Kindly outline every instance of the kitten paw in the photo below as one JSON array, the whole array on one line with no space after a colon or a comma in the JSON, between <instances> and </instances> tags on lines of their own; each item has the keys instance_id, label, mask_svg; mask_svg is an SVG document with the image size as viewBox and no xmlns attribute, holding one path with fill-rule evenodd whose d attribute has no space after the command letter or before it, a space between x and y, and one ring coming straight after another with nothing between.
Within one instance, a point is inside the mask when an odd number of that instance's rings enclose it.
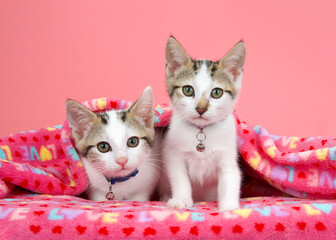
<instances>
[{"instance_id":1,"label":"kitten paw","mask_svg":"<svg viewBox=\"0 0 336 240\"><path fill-rule=\"evenodd\" d=\"M192 207L193 203L192 199L176 199L172 198L168 200L167 204L169 207L181 209L182 208Z\"/></svg>"},{"instance_id":2,"label":"kitten paw","mask_svg":"<svg viewBox=\"0 0 336 240\"><path fill-rule=\"evenodd\" d=\"M234 204L230 203L228 204L219 204L218 209L219 207L219 211L225 211L238 209L240 207L238 202L238 204Z\"/></svg>"}]
</instances>

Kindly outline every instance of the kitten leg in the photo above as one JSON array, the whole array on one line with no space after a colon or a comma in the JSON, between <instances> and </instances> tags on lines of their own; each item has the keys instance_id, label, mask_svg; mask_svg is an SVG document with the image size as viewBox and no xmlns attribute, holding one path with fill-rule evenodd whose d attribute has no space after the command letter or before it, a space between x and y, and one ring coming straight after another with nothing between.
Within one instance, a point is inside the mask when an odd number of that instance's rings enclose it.
<instances>
[{"instance_id":1,"label":"kitten leg","mask_svg":"<svg viewBox=\"0 0 336 240\"><path fill-rule=\"evenodd\" d=\"M168 200L167 205L174 208L181 208L190 207L193 205L192 194L192 190L190 180L188 174L185 160L175 152L170 151L166 156L165 162L166 164L167 172L169 179L172 191L172 198Z\"/></svg>"},{"instance_id":2,"label":"kitten leg","mask_svg":"<svg viewBox=\"0 0 336 240\"><path fill-rule=\"evenodd\" d=\"M136 201L149 201L150 193L148 191L144 190L143 190L139 192L137 192L133 194L129 197L129 200Z\"/></svg>"},{"instance_id":3,"label":"kitten leg","mask_svg":"<svg viewBox=\"0 0 336 240\"><path fill-rule=\"evenodd\" d=\"M94 201L104 201L108 200L106 199L106 195L107 191L104 195L101 191L91 188L88 188L87 191L88 199Z\"/></svg>"},{"instance_id":4,"label":"kitten leg","mask_svg":"<svg viewBox=\"0 0 336 240\"><path fill-rule=\"evenodd\" d=\"M218 187L218 205L219 211L231 210L239 208L240 193L241 179L241 175L239 167L237 162L233 163L223 164L219 172Z\"/></svg>"}]
</instances>

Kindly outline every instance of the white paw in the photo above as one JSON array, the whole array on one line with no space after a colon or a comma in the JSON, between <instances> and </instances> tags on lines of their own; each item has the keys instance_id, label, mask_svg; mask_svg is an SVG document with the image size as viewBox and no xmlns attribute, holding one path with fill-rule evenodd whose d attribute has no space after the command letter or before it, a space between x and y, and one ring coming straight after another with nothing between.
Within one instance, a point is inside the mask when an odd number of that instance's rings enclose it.
<instances>
[{"instance_id":1,"label":"white paw","mask_svg":"<svg viewBox=\"0 0 336 240\"><path fill-rule=\"evenodd\" d=\"M219 207L219 211L225 211L238 209L240 207L239 204L240 203L227 203L223 204L219 204L218 209Z\"/></svg>"},{"instance_id":2,"label":"white paw","mask_svg":"<svg viewBox=\"0 0 336 240\"><path fill-rule=\"evenodd\" d=\"M172 198L168 200L167 204L169 207L181 209L182 208L192 207L193 203L193 200L191 199L178 199Z\"/></svg>"}]
</instances>

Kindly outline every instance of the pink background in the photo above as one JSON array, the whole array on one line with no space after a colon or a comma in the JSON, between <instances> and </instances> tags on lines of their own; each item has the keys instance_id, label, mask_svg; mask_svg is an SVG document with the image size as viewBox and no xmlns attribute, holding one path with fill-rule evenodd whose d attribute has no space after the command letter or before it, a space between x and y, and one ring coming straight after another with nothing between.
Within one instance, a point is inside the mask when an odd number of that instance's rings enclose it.
<instances>
[{"instance_id":1,"label":"pink background","mask_svg":"<svg viewBox=\"0 0 336 240\"><path fill-rule=\"evenodd\" d=\"M164 49L169 35L173 34L193 57L198 58L220 59L237 42L243 37L247 48L247 56L243 86L237 108L238 114L250 124L262 124L270 133L282 135L315 136L320 135L336 137L336 1L213 1L179 0L157 1L47 1L43 0L29 1L3 1L0 4L0 103L1 110L0 135L48 126L62 124L65 119L64 101L69 97L80 101L100 97L112 97L130 100L136 99L147 85L153 86L156 103L169 102L165 87L165 68Z\"/></svg>"}]
</instances>

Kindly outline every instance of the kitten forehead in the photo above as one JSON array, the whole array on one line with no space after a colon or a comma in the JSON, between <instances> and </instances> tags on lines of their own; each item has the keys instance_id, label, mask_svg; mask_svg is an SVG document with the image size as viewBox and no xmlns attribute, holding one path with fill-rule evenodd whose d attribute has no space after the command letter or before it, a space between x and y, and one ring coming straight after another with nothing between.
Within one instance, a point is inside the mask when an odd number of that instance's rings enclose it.
<instances>
[{"instance_id":1,"label":"kitten forehead","mask_svg":"<svg viewBox=\"0 0 336 240\"><path fill-rule=\"evenodd\" d=\"M127 110L124 110L117 113L120 120L130 128L131 128L136 132L138 137L143 138L145 138L148 142L151 146L154 139L154 129L152 128L148 128L143 120L135 114Z\"/></svg>"},{"instance_id":2,"label":"kitten forehead","mask_svg":"<svg viewBox=\"0 0 336 240\"><path fill-rule=\"evenodd\" d=\"M123 110L117 111L112 110L107 112L96 114L101 121L96 121L92 126L89 131L83 139L79 142L77 147L80 152L84 154L89 146L94 146L100 142L105 141L117 147L121 151L125 150L126 146L127 139L132 136L137 136L137 137L145 139L147 144L151 145L153 141L154 135L154 131L145 127L139 120L136 116L129 114L127 110Z\"/></svg>"},{"instance_id":3,"label":"kitten forehead","mask_svg":"<svg viewBox=\"0 0 336 240\"><path fill-rule=\"evenodd\" d=\"M233 76L228 73L220 66L218 62L214 62L209 60L192 60L191 63L186 66L182 66L181 68L176 71L175 76L170 78L166 80L168 90L170 97L173 97L175 90L179 88L192 83L199 83L202 85L207 85L211 84L221 88L225 91L231 91L233 96L236 96L238 91L234 85ZM184 97L180 94L176 94L177 97Z\"/></svg>"}]
</instances>

